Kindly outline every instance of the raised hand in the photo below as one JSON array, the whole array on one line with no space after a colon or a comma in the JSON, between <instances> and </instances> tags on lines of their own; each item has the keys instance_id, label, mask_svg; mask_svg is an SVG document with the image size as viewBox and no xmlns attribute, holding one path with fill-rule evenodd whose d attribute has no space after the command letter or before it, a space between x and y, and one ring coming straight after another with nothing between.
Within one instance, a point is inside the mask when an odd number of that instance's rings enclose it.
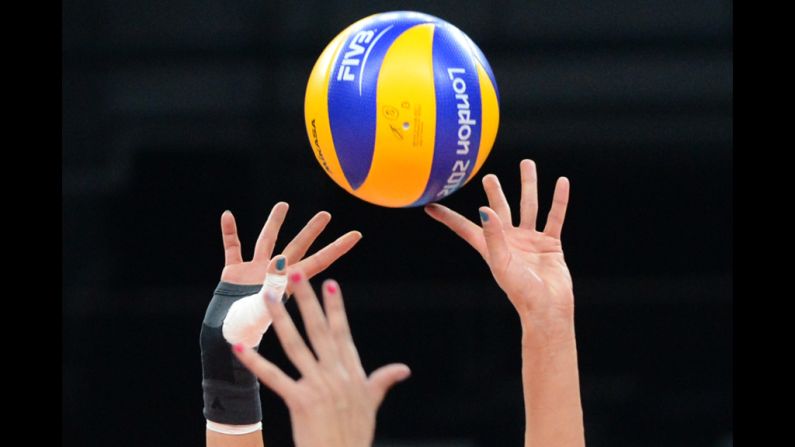
<instances>
[{"instance_id":1,"label":"raised hand","mask_svg":"<svg viewBox=\"0 0 795 447\"><path fill-rule=\"evenodd\" d=\"M553 202L543 231L537 231L538 195L536 167L532 160L523 160L520 164L521 185L520 222L518 226L513 226L511 210L497 177L491 174L485 176L482 182L490 205L479 208L482 227L445 206L434 204L426 206L425 210L430 216L448 227L472 246L486 261L496 281L523 318L565 319L570 320L573 315L573 293L571 276L565 262L560 238L569 198L569 181L564 176L558 179L553 198Z\"/></svg>"},{"instance_id":2,"label":"raised hand","mask_svg":"<svg viewBox=\"0 0 795 447\"><path fill-rule=\"evenodd\" d=\"M262 357L255 351L239 344L234 346L234 351L241 363L284 400L290 411L294 440L296 447L371 447L374 437L376 413L387 392L395 384L411 375L409 368L402 364L393 364L382 367L367 376L364 371L351 335L339 286L336 282L329 280L323 284L325 315L305 275L298 271L292 271L290 278L307 333L314 352L307 346L278 297L270 296L266 300L268 310L273 319L273 326L286 354L303 377L295 381L275 365Z\"/></svg>"},{"instance_id":3,"label":"raised hand","mask_svg":"<svg viewBox=\"0 0 795 447\"><path fill-rule=\"evenodd\" d=\"M241 246L234 217L230 211L225 211L220 219L225 257L225 263L221 277L222 281L237 284L262 284L280 230L290 205L284 202L279 202L273 207L269 216L261 231L256 243L253 258L249 261L243 261ZM281 252L287 259L288 264L300 269L310 278L329 267L335 261L350 250L363 236L357 231L350 231L322 249L304 259L309 248L330 221L332 215L322 210L315 215ZM288 294L292 290L288 283Z\"/></svg>"},{"instance_id":4,"label":"raised hand","mask_svg":"<svg viewBox=\"0 0 795 447\"><path fill-rule=\"evenodd\" d=\"M522 378L525 409L525 447L539 446L584 447L584 431L574 326L574 301L571 275L565 262L560 238L569 198L569 181L564 176L558 179L553 197L553 202L543 231L537 231L538 200L536 167L530 159L520 162L521 181L520 222L518 226L513 226L510 208L496 176L487 174L482 180L490 207L480 207L481 227L453 211L438 204L426 206L425 210L430 216L446 225L478 251L486 261L497 283L507 295L519 314L522 327Z\"/></svg>"}]
</instances>

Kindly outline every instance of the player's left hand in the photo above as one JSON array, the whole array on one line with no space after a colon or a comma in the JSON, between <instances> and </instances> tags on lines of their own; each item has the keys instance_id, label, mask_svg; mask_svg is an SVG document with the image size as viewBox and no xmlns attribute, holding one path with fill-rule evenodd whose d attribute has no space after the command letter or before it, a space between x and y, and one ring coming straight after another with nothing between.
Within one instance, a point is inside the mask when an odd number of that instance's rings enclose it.
<instances>
[{"instance_id":1,"label":"player's left hand","mask_svg":"<svg viewBox=\"0 0 795 447\"><path fill-rule=\"evenodd\" d=\"M220 280L231 283L245 285L261 284L264 280L280 229L285 219L289 206L286 202L279 202L272 209L256 242L253 256L250 261L243 261L241 246L234 216L230 211L225 211L221 218L221 226L225 258L225 263ZM304 258L309 248L330 221L332 215L324 210L317 213L287 245L281 253L287 258L287 264L302 271L310 278L324 270L358 243L362 236L359 231L349 231L330 244L308 257ZM291 285L288 284L287 294L291 293Z\"/></svg>"}]
</instances>

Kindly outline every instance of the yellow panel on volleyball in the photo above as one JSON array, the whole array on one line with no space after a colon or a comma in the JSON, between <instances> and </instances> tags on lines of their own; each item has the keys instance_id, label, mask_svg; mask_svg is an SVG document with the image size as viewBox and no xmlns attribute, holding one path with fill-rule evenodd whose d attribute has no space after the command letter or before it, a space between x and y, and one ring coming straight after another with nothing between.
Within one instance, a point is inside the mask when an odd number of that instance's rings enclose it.
<instances>
[{"instance_id":1,"label":"yellow panel on volleyball","mask_svg":"<svg viewBox=\"0 0 795 447\"><path fill-rule=\"evenodd\" d=\"M305 123L310 141L316 158L328 175L339 185L349 192L353 191L343 172L337 156L332 137L328 115L328 90L333 62L336 58L341 46L352 30L360 23L373 17L369 16L354 23L338 34L327 46L321 54L313 68L308 81L305 99Z\"/></svg>"},{"instance_id":2,"label":"yellow panel on volleyball","mask_svg":"<svg viewBox=\"0 0 795 447\"><path fill-rule=\"evenodd\" d=\"M377 111L375 145L372 163L368 176L355 195L370 202L389 207L403 207L411 204L421 196L429 179L433 162L436 115L432 48L434 24L424 24L412 27L400 35L392 44L384 57L379 74L377 88Z\"/></svg>"},{"instance_id":3,"label":"yellow panel on volleyball","mask_svg":"<svg viewBox=\"0 0 795 447\"><path fill-rule=\"evenodd\" d=\"M488 156L496 139L499 123L499 105L495 89L490 78L480 63L475 61L478 73L478 78L480 87L482 116L481 123L481 136L479 148L475 164L466 183L476 175Z\"/></svg>"}]
</instances>

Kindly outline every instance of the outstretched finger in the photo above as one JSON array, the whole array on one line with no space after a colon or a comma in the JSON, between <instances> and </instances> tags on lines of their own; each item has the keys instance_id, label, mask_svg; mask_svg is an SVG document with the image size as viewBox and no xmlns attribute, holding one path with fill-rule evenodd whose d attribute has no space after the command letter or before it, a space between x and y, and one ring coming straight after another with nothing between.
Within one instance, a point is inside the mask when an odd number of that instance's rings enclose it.
<instances>
[{"instance_id":1,"label":"outstretched finger","mask_svg":"<svg viewBox=\"0 0 795 447\"><path fill-rule=\"evenodd\" d=\"M237 231L235 219L231 211L227 210L222 213L221 220L221 228L225 259L225 266L242 263L242 259L241 246Z\"/></svg>"},{"instance_id":2,"label":"outstretched finger","mask_svg":"<svg viewBox=\"0 0 795 447\"><path fill-rule=\"evenodd\" d=\"M544 233L555 238L560 239L567 209L569 199L570 187L570 181L565 177L560 177L557 182L553 197L553 202L550 211L548 215Z\"/></svg>"},{"instance_id":3,"label":"outstretched finger","mask_svg":"<svg viewBox=\"0 0 795 447\"><path fill-rule=\"evenodd\" d=\"M539 209L538 200L537 175L535 162L531 160L525 159L520 162L521 191L520 206L520 222L519 227L522 228L535 230L536 226L538 207Z\"/></svg>"},{"instance_id":4,"label":"outstretched finger","mask_svg":"<svg viewBox=\"0 0 795 447\"><path fill-rule=\"evenodd\" d=\"M266 306L272 319L272 324L285 353L290 360L300 372L304 376L313 376L317 374L318 370L317 362L315 357L304 341L291 318L287 312L281 299L282 298L266 290L265 297Z\"/></svg>"},{"instance_id":5,"label":"outstretched finger","mask_svg":"<svg viewBox=\"0 0 795 447\"><path fill-rule=\"evenodd\" d=\"M434 219L448 227L456 234L464 240L484 257L486 256L486 246L481 227L458 213L445 206L435 203L424 206L425 212Z\"/></svg>"},{"instance_id":6,"label":"outstretched finger","mask_svg":"<svg viewBox=\"0 0 795 447\"><path fill-rule=\"evenodd\" d=\"M504 231L503 225L498 214L494 210L484 206L479 209L481 219L483 226L483 231L488 251L488 262L492 271L499 271L505 268L510 258L510 252Z\"/></svg>"},{"instance_id":7,"label":"outstretched finger","mask_svg":"<svg viewBox=\"0 0 795 447\"><path fill-rule=\"evenodd\" d=\"M285 202L278 202L272 209L270 214L264 225L258 238L256 244L253 257L253 261L269 261L277 239L279 231L284 221L289 205Z\"/></svg>"},{"instance_id":8,"label":"outstretched finger","mask_svg":"<svg viewBox=\"0 0 795 447\"><path fill-rule=\"evenodd\" d=\"M362 237L361 233L357 231L350 231L339 238L319 251L295 264L295 267L303 271L307 278L311 278L328 267L334 262L354 247ZM292 283L288 287L292 292Z\"/></svg>"},{"instance_id":9,"label":"outstretched finger","mask_svg":"<svg viewBox=\"0 0 795 447\"><path fill-rule=\"evenodd\" d=\"M328 323L315 293L305 275L299 271L294 271L288 275L304 324L308 337L316 354L325 365L333 365L337 363L339 357L329 329Z\"/></svg>"},{"instance_id":10,"label":"outstretched finger","mask_svg":"<svg viewBox=\"0 0 795 447\"><path fill-rule=\"evenodd\" d=\"M310 247L325 228L331 219L331 214L325 211L322 211L317 213L289 243L282 252L287 257L289 264L295 264L303 258Z\"/></svg>"},{"instance_id":11,"label":"outstretched finger","mask_svg":"<svg viewBox=\"0 0 795 447\"><path fill-rule=\"evenodd\" d=\"M233 345L233 351L240 362L249 370L258 377L261 382L267 386L283 399L288 402L295 393L297 385L296 382L275 365L258 354L254 349L247 348L241 343Z\"/></svg>"},{"instance_id":12,"label":"outstretched finger","mask_svg":"<svg viewBox=\"0 0 795 447\"><path fill-rule=\"evenodd\" d=\"M496 175L492 174L487 174L482 180L483 185L488 199L489 205L497 214L500 218L503 224L510 227L512 224L511 210L503 191L500 183Z\"/></svg>"},{"instance_id":13,"label":"outstretched finger","mask_svg":"<svg viewBox=\"0 0 795 447\"><path fill-rule=\"evenodd\" d=\"M364 377L365 373L361 363L358 351L353 341L339 285L335 280L326 280L323 285L323 289L324 307L332 338L336 344L342 363L347 371L360 377Z\"/></svg>"}]
</instances>

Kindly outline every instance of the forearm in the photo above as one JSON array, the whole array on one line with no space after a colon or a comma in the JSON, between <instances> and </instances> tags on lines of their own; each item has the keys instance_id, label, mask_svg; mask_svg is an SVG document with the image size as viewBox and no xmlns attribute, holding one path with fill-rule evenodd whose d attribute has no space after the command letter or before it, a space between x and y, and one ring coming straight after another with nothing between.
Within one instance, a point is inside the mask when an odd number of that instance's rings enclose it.
<instances>
[{"instance_id":1,"label":"forearm","mask_svg":"<svg viewBox=\"0 0 795 447\"><path fill-rule=\"evenodd\" d=\"M207 447L263 447L260 423L262 418L259 396L259 385L255 376L236 360L224 335L225 322L231 309L236 305L259 291L260 285L245 286L227 283L222 281L216 289L203 321L200 337L200 343L202 359L202 382L204 402L203 414L207 420L206 439Z\"/></svg>"},{"instance_id":2,"label":"forearm","mask_svg":"<svg viewBox=\"0 0 795 447\"><path fill-rule=\"evenodd\" d=\"M522 316L522 375L526 420L525 447L581 447L585 444L576 347L573 318L557 318L552 321L548 320Z\"/></svg>"}]
</instances>

